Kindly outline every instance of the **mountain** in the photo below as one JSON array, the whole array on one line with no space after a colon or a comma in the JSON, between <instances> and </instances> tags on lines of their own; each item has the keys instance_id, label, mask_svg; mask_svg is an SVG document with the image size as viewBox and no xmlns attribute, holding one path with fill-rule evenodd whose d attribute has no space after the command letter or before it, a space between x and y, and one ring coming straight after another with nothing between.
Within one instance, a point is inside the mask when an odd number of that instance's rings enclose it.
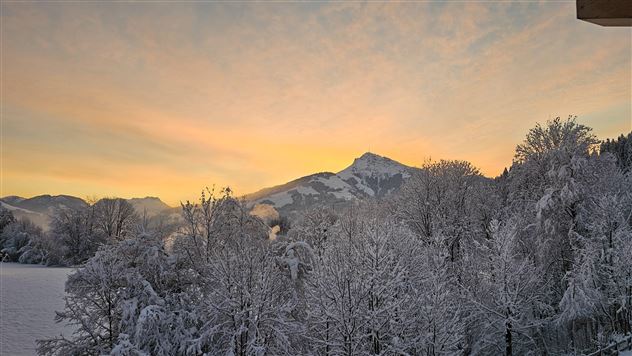
<instances>
[{"instance_id":1,"label":"mountain","mask_svg":"<svg viewBox=\"0 0 632 356\"><path fill-rule=\"evenodd\" d=\"M317 204L333 206L341 206L348 205L354 201L375 197L384 197L395 191L400 187L416 168L410 167L386 157L371 153L366 153L354 160L351 165L338 173L322 172L296 179L285 184L263 189L244 197L253 204L267 204L273 206L281 215L292 216L305 209Z\"/></svg>"},{"instance_id":2,"label":"mountain","mask_svg":"<svg viewBox=\"0 0 632 356\"><path fill-rule=\"evenodd\" d=\"M26 198L21 197L17 196L7 196L0 199L0 200L5 203L15 207L18 204L26 199Z\"/></svg>"},{"instance_id":3,"label":"mountain","mask_svg":"<svg viewBox=\"0 0 632 356\"><path fill-rule=\"evenodd\" d=\"M402 164L389 158L370 153L365 153L360 157L355 159L352 165L337 174L342 180L371 197L382 197L399 188L405 180L411 176L413 168Z\"/></svg>"},{"instance_id":4,"label":"mountain","mask_svg":"<svg viewBox=\"0 0 632 356\"><path fill-rule=\"evenodd\" d=\"M4 197L0 202L0 206L5 209L10 210L14 217L19 219L26 218L35 224L45 229L48 227L49 221L49 217L45 214L17 207L8 203L4 201ZM9 201L14 202L19 202L19 200L6 199Z\"/></svg>"},{"instance_id":5,"label":"mountain","mask_svg":"<svg viewBox=\"0 0 632 356\"><path fill-rule=\"evenodd\" d=\"M267 204L276 209L281 215L290 217L314 205L323 205L337 207L347 206L358 200L375 197L380 198L388 195L397 190L417 168L407 166L389 158L371 153L366 153L354 160L351 165L338 173L324 172L309 175L278 186L263 189L243 197L252 204ZM65 208L77 209L85 207L89 204L77 197L66 195L41 195L30 198L16 196L7 196L0 199L1 205L13 211L15 216L25 216L42 226L48 225L49 217L56 209ZM171 214L180 214L179 208L172 208L156 197L127 199L140 215L145 212L150 216L162 213Z\"/></svg>"},{"instance_id":6,"label":"mountain","mask_svg":"<svg viewBox=\"0 0 632 356\"><path fill-rule=\"evenodd\" d=\"M162 201L157 197L146 197L144 198L132 198L128 200L139 214L143 215L142 214L146 212L148 216L156 215L167 210L172 209L171 207Z\"/></svg>"},{"instance_id":7,"label":"mountain","mask_svg":"<svg viewBox=\"0 0 632 356\"><path fill-rule=\"evenodd\" d=\"M20 208L13 205L9 204L2 200L0 200L0 206L3 208L13 212L36 213L35 212Z\"/></svg>"},{"instance_id":8,"label":"mountain","mask_svg":"<svg viewBox=\"0 0 632 356\"><path fill-rule=\"evenodd\" d=\"M75 209L79 209L87 207L88 203L82 199L77 197L66 195L41 195L30 198L25 198L17 196L7 196L0 199L0 205L5 208L11 211L16 218L26 218L45 229L47 229L50 222L50 217L56 210L66 208ZM147 197L143 198L137 198L127 199L139 214L146 212L148 216L153 216L163 212L172 213L173 208L169 206L156 197ZM178 214L180 209L177 209Z\"/></svg>"},{"instance_id":9,"label":"mountain","mask_svg":"<svg viewBox=\"0 0 632 356\"><path fill-rule=\"evenodd\" d=\"M65 208L71 208L76 209L89 206L84 200L73 196L65 195L58 195L54 196L48 195L42 195L29 198L25 198L17 196L11 196L3 197L0 202L3 207L11 211L16 218L26 218L46 230L50 222L50 216L55 210Z\"/></svg>"},{"instance_id":10,"label":"mountain","mask_svg":"<svg viewBox=\"0 0 632 356\"><path fill-rule=\"evenodd\" d=\"M0 199L0 200L9 210L16 209L22 209L43 214L50 214L56 209L63 208L80 209L88 206L87 202L80 198L67 195L59 195L55 196L47 195L40 195L30 198L25 198L17 196L7 196ZM157 197L147 197L143 198L135 198L127 199L141 215L145 211L151 215L156 214L165 210L172 208Z\"/></svg>"},{"instance_id":11,"label":"mountain","mask_svg":"<svg viewBox=\"0 0 632 356\"><path fill-rule=\"evenodd\" d=\"M2 198L2 201L15 207L43 214L51 214L55 209L64 208L69 208L76 209L84 207L88 205L83 199L67 195L59 195L55 196L47 195L41 195L30 198L24 198L13 196Z\"/></svg>"}]
</instances>

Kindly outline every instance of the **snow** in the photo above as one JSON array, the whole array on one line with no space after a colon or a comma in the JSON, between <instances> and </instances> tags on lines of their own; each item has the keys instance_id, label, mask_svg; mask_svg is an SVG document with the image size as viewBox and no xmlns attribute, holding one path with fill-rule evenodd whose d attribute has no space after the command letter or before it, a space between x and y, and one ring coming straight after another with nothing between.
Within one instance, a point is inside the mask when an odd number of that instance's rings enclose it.
<instances>
[{"instance_id":1,"label":"snow","mask_svg":"<svg viewBox=\"0 0 632 356\"><path fill-rule=\"evenodd\" d=\"M617 351L619 350L626 349L623 351L619 351L618 355L621 356L632 356L632 349L627 346L631 344L627 342L629 341L624 341L624 343L620 344L617 349ZM619 334L614 337L614 341L619 342L623 341L624 339L627 340L626 338L630 336L629 334L627 335L623 335Z\"/></svg>"},{"instance_id":2,"label":"snow","mask_svg":"<svg viewBox=\"0 0 632 356\"><path fill-rule=\"evenodd\" d=\"M366 153L359 158L355 159L352 165L336 174L338 177L347 182L353 179L357 182L354 184L355 188L363 192L369 196L377 195L373 188L366 184L366 178L380 179L388 179L399 174L404 178L409 178L410 174L408 171L409 167L385 157L370 153Z\"/></svg>"},{"instance_id":3,"label":"snow","mask_svg":"<svg viewBox=\"0 0 632 356\"><path fill-rule=\"evenodd\" d=\"M367 195L371 196L375 196L375 194L374 190L360 182L355 185L359 190L360 190L364 191Z\"/></svg>"},{"instance_id":4,"label":"snow","mask_svg":"<svg viewBox=\"0 0 632 356\"><path fill-rule=\"evenodd\" d=\"M375 175L387 177L396 175L401 173L404 178L408 178L410 175L407 171L407 167L400 163L385 157L370 153L365 153L359 158L355 159L353 164L337 174L339 176L344 180L351 178L357 178L357 176L370 176Z\"/></svg>"},{"instance_id":5,"label":"snow","mask_svg":"<svg viewBox=\"0 0 632 356\"><path fill-rule=\"evenodd\" d=\"M352 200L356 198L353 194L348 191L343 191L337 192L339 191L333 191L335 192L331 192L337 199Z\"/></svg>"},{"instance_id":6,"label":"snow","mask_svg":"<svg viewBox=\"0 0 632 356\"><path fill-rule=\"evenodd\" d=\"M270 201L275 208L280 208L286 205L288 205L293 203L293 199L290 194L286 191L278 193L269 196L264 199L261 200L264 201Z\"/></svg>"},{"instance_id":7,"label":"snow","mask_svg":"<svg viewBox=\"0 0 632 356\"><path fill-rule=\"evenodd\" d=\"M354 189L350 185L337 175L333 175L326 178L322 177L318 177L315 181L319 182L332 189L330 193L334 195L337 199L352 200L356 198L351 192Z\"/></svg>"},{"instance_id":8,"label":"snow","mask_svg":"<svg viewBox=\"0 0 632 356\"><path fill-rule=\"evenodd\" d=\"M336 175L333 175L326 178L322 177L317 177L316 181L320 182L329 187L333 189L342 189L347 190L351 189L351 186L347 183L343 181L340 177Z\"/></svg>"},{"instance_id":9,"label":"snow","mask_svg":"<svg viewBox=\"0 0 632 356\"><path fill-rule=\"evenodd\" d=\"M303 195L317 195L320 193L311 187L306 187L300 186L296 188L296 190L297 192Z\"/></svg>"},{"instance_id":10,"label":"snow","mask_svg":"<svg viewBox=\"0 0 632 356\"><path fill-rule=\"evenodd\" d=\"M271 195L259 201L268 201L272 203L275 208L280 208L287 205L294 203L292 195L297 193L303 195L319 195L320 193L311 187L298 186L299 187Z\"/></svg>"},{"instance_id":11,"label":"snow","mask_svg":"<svg viewBox=\"0 0 632 356\"><path fill-rule=\"evenodd\" d=\"M370 153L366 153L355 159L353 164L338 173L322 173L311 176L306 180L301 181L298 186L294 185L286 190L258 198L255 202L269 203L278 209L290 206L295 203L293 196L297 194L303 197L311 196L311 199L302 199L307 202L325 201L332 196L336 199L352 201L362 197L373 197L388 190L392 190L390 179L398 175L405 179L410 177L410 167L385 157Z\"/></svg>"},{"instance_id":12,"label":"snow","mask_svg":"<svg viewBox=\"0 0 632 356\"><path fill-rule=\"evenodd\" d=\"M54 322L55 311L63 310L64 285L68 275L72 272L73 268L66 268L46 267L38 265L29 265L13 263L0 263L0 355L35 355L36 346L35 340L57 336L61 333L68 335L72 332L72 328Z\"/></svg>"},{"instance_id":13,"label":"snow","mask_svg":"<svg viewBox=\"0 0 632 356\"><path fill-rule=\"evenodd\" d=\"M17 211L32 214L39 214L39 213L29 210L17 207L14 206L1 201L0 200L0 205L6 209L12 211Z\"/></svg>"}]
</instances>

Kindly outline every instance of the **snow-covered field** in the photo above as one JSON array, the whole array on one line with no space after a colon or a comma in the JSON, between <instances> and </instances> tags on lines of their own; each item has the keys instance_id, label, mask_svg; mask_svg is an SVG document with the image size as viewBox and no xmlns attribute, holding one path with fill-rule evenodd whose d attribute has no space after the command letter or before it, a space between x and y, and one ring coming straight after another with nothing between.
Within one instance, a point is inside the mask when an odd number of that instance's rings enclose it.
<instances>
[{"instance_id":1,"label":"snow-covered field","mask_svg":"<svg viewBox=\"0 0 632 356\"><path fill-rule=\"evenodd\" d=\"M35 355L35 340L55 336L61 333L69 335L72 329L54 322L54 311L63 309L64 286L67 276L73 270L69 268L62 268L46 267L38 265L28 265L13 263L0 263L0 355Z\"/></svg>"}]
</instances>

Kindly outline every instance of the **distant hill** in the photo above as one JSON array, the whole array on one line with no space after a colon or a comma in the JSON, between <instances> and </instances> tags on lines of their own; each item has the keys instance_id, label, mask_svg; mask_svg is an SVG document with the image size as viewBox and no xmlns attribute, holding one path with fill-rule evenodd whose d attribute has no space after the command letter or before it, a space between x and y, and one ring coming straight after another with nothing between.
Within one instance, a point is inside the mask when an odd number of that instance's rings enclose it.
<instances>
[{"instance_id":1,"label":"distant hill","mask_svg":"<svg viewBox=\"0 0 632 356\"><path fill-rule=\"evenodd\" d=\"M128 200L139 214L146 212L148 216L156 215L172 208L157 197L146 197L144 198L132 198Z\"/></svg>"},{"instance_id":2,"label":"distant hill","mask_svg":"<svg viewBox=\"0 0 632 356\"><path fill-rule=\"evenodd\" d=\"M77 197L66 195L60 195L52 196L47 194L33 197L31 198L23 198L15 196L9 197L11 202L4 200L7 198L2 198L3 201L20 208L44 214L51 214L55 209L64 208L69 208L76 209L88 206L88 204L82 199Z\"/></svg>"},{"instance_id":3,"label":"distant hill","mask_svg":"<svg viewBox=\"0 0 632 356\"><path fill-rule=\"evenodd\" d=\"M66 208L75 209L79 209L87 207L88 203L80 198L68 195L58 195L54 196L46 194L28 198L16 196L7 196L0 199L1 206L11 211L18 218L26 218L45 229L47 229L50 222L50 217L56 210ZM128 200L139 214L146 212L148 216L153 216L163 212L172 213L175 208L169 206L156 197L147 197L143 198L133 198Z\"/></svg>"},{"instance_id":4,"label":"distant hill","mask_svg":"<svg viewBox=\"0 0 632 356\"><path fill-rule=\"evenodd\" d=\"M285 184L263 189L254 193L246 195L245 199L254 204L267 204L275 208L281 215L292 216L314 205L344 206L358 200L374 197L384 197L397 190L411 175L417 168L407 166L389 158L371 153L366 153L359 157L347 168L337 173L326 172L318 173L296 179Z\"/></svg>"},{"instance_id":5,"label":"distant hill","mask_svg":"<svg viewBox=\"0 0 632 356\"><path fill-rule=\"evenodd\" d=\"M17 207L6 202L5 203L4 198L0 201L0 206L12 212L13 216L19 219L26 218L42 228L47 229L49 224L49 216L45 214ZM14 200L8 199L11 201L15 202L18 200Z\"/></svg>"},{"instance_id":6,"label":"distant hill","mask_svg":"<svg viewBox=\"0 0 632 356\"><path fill-rule=\"evenodd\" d=\"M14 207L21 202L25 200L25 198L17 196L6 196L1 199L1 201L7 204L14 206Z\"/></svg>"}]
</instances>

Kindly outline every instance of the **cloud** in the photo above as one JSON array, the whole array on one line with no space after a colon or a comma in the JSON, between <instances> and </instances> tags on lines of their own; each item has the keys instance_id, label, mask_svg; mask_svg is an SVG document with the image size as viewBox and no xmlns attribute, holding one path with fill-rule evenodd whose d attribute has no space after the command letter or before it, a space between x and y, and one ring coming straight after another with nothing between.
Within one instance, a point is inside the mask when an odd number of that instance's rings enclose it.
<instances>
[{"instance_id":1,"label":"cloud","mask_svg":"<svg viewBox=\"0 0 632 356\"><path fill-rule=\"evenodd\" d=\"M575 19L573 4L559 3L215 3L185 4L151 3L47 3L2 3L2 82L5 158L4 193L27 195L72 187L67 181L82 182L71 193L115 195L169 195L173 202L208 184L232 184L240 194L316 171L341 169L368 148L411 164L419 164L427 157L468 159L492 176L510 163L514 146L534 123L555 115L579 114L603 137L629 130L631 86L630 31L594 26Z\"/></svg>"}]
</instances>

